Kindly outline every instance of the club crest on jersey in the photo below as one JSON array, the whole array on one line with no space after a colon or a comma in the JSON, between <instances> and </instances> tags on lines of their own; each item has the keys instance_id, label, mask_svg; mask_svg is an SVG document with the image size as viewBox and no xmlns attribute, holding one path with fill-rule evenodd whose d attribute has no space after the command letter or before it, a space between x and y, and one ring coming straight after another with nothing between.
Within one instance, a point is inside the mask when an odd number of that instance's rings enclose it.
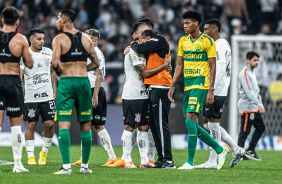
<instances>
[{"instance_id":1,"label":"club crest on jersey","mask_svg":"<svg viewBox=\"0 0 282 184\"><path fill-rule=\"evenodd\" d=\"M28 117L32 118L36 116L35 115L36 110L30 109L29 110Z\"/></svg>"},{"instance_id":2,"label":"club crest on jersey","mask_svg":"<svg viewBox=\"0 0 282 184\"><path fill-rule=\"evenodd\" d=\"M198 45L195 46L195 50L198 51L200 51L201 47L202 46L198 44Z\"/></svg>"},{"instance_id":3,"label":"club crest on jersey","mask_svg":"<svg viewBox=\"0 0 282 184\"><path fill-rule=\"evenodd\" d=\"M45 66L49 66L49 59L47 58L42 60L44 60L44 62Z\"/></svg>"},{"instance_id":4,"label":"club crest on jersey","mask_svg":"<svg viewBox=\"0 0 282 184\"><path fill-rule=\"evenodd\" d=\"M139 123L141 120L141 114L137 113L139 114L135 114L135 122Z\"/></svg>"}]
</instances>

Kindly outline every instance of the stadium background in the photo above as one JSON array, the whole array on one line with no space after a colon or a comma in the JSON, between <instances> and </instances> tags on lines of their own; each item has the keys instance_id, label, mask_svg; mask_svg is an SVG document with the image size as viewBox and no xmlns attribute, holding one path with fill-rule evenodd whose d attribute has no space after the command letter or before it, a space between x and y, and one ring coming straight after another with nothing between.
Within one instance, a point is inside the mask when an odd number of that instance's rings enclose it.
<instances>
[{"instance_id":1,"label":"stadium background","mask_svg":"<svg viewBox=\"0 0 282 184\"><path fill-rule=\"evenodd\" d=\"M217 18L221 20L222 26L221 36L225 38L231 43L231 37L234 35L282 35L282 0L224 0L0 0L0 8L1 12L6 6L14 6L21 11L20 25L17 31L27 36L31 28L39 27L45 30L45 46L51 48L52 39L57 35L56 21L58 13L63 9L74 9L77 13L77 20L74 26L82 31L93 27L99 30L101 34L101 38L99 42L99 47L104 54L106 59L106 76L104 82L104 86L107 95L108 109L108 113L106 127L112 139L113 145L121 145L120 137L122 133L123 127L121 103L121 98L123 83L123 50L132 40L129 33L132 26L138 18L147 17L152 18L155 22L155 30L167 37L170 43L172 58L172 65L175 66L175 60L177 53L177 45L180 37L184 34L182 20L182 13L187 10L197 10L202 13L204 19L200 29L203 31L204 22L212 18ZM265 69L269 60L282 65L281 54L282 47L280 46L274 51L265 49L267 52L258 51L261 56L261 61L257 70L257 76L264 104L267 109L275 108L277 112L281 112L282 102L282 73L281 69L274 72ZM183 79L180 79L176 88L174 97L177 102L172 104L169 119L170 129L172 134L187 134L182 113ZM267 126L264 136L281 136L282 128L281 113L276 117L276 127ZM0 135L0 145L9 145L10 140L8 138L10 130L8 117L5 117L2 131ZM80 144L80 136L78 130L78 125L74 115L71 131L71 138L72 144ZM224 128L229 129L228 120L228 110L229 100L227 100L221 123ZM272 83L276 85L276 97L278 93L278 98L273 98L272 92L270 87ZM43 128L41 122L38 125L38 138L42 133ZM100 143L97 136L94 132L93 141L95 145ZM262 149L266 148L265 143L261 142ZM268 115L263 117L265 120L269 119ZM200 118L198 123L202 124L202 118ZM58 125L54 127L58 132ZM22 131L25 131L24 122ZM199 147L205 147L201 143ZM180 139L186 138L183 135Z\"/></svg>"}]
</instances>

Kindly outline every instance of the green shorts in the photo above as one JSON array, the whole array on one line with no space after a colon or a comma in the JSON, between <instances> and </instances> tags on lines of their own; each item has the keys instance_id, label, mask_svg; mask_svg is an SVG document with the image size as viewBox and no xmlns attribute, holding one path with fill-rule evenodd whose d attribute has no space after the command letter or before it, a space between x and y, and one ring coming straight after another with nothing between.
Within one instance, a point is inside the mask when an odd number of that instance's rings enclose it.
<instances>
[{"instance_id":1,"label":"green shorts","mask_svg":"<svg viewBox=\"0 0 282 184\"><path fill-rule=\"evenodd\" d=\"M92 100L90 84L88 77L61 77L58 86L56 104L55 122L56 121L64 121L71 122L72 111L74 106L75 106L77 113L77 121L80 122L91 121L92 119Z\"/></svg>"},{"instance_id":2,"label":"green shorts","mask_svg":"<svg viewBox=\"0 0 282 184\"><path fill-rule=\"evenodd\" d=\"M192 89L190 90L184 91L183 106L183 111L184 117L186 117L186 113L188 112L200 114L204 106L206 101L206 97L208 92L208 90L198 89Z\"/></svg>"}]
</instances>

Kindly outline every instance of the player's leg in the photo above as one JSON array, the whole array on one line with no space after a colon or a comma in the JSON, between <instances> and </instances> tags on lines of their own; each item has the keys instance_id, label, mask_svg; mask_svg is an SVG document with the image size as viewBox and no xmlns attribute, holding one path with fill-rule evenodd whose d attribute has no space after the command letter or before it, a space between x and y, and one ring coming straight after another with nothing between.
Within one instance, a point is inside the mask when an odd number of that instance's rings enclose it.
<instances>
[{"instance_id":1,"label":"player's leg","mask_svg":"<svg viewBox=\"0 0 282 184\"><path fill-rule=\"evenodd\" d=\"M60 81L59 82L57 93L56 104L56 110L55 117L54 121L58 121L59 127L59 131L58 140L61 154L63 163L63 167L57 172L53 173L56 174L71 174L72 172L71 166L70 163L70 153L69 148L71 143L70 141L70 137L69 130L71 122L72 110L74 106L75 101L74 86L74 81L71 80L67 77L61 77Z\"/></svg>"},{"instance_id":2,"label":"player's leg","mask_svg":"<svg viewBox=\"0 0 282 184\"><path fill-rule=\"evenodd\" d=\"M52 140L54 132L54 121L52 120L48 120L44 121L44 127L43 144L42 149L39 155L38 165L45 165L46 163L47 156L50 145L51 147L52 141Z\"/></svg>"},{"instance_id":3,"label":"player's leg","mask_svg":"<svg viewBox=\"0 0 282 184\"><path fill-rule=\"evenodd\" d=\"M132 139L131 152L133 150L135 143L137 139L138 132L138 128L139 127L135 126L132 134Z\"/></svg>"},{"instance_id":4,"label":"player's leg","mask_svg":"<svg viewBox=\"0 0 282 184\"><path fill-rule=\"evenodd\" d=\"M75 80L77 84L76 85L76 93L75 95L78 100L76 101L75 105L77 112L77 121L80 122L81 137L82 149L82 162L80 172L82 174L90 174L93 172L89 169L88 164L91 150L92 142L91 124L92 116L92 104L91 102L92 98L90 84L88 77L77 77Z\"/></svg>"},{"instance_id":5,"label":"player's leg","mask_svg":"<svg viewBox=\"0 0 282 184\"><path fill-rule=\"evenodd\" d=\"M243 113L241 116L241 124L240 131L238 139L238 146L239 146L243 148L244 148L245 142L250 132L252 125L252 121L250 119L250 114L253 114L251 113Z\"/></svg>"},{"instance_id":6,"label":"player's leg","mask_svg":"<svg viewBox=\"0 0 282 184\"><path fill-rule=\"evenodd\" d=\"M1 132L4 119L5 108L6 106L6 102L2 89L0 92L0 134Z\"/></svg>"},{"instance_id":7,"label":"player's leg","mask_svg":"<svg viewBox=\"0 0 282 184\"><path fill-rule=\"evenodd\" d=\"M34 134L37 124L37 122L39 118L40 111L38 107L38 103L25 103L24 106L24 114L23 118L26 122L25 140L26 148L28 159L28 164L32 165L37 164L34 155Z\"/></svg>"},{"instance_id":8,"label":"player's leg","mask_svg":"<svg viewBox=\"0 0 282 184\"><path fill-rule=\"evenodd\" d=\"M254 117L253 124L255 128L255 130L252 136L252 138L248 148L245 155L249 158L258 161L262 161L262 159L258 157L255 151L255 148L258 142L265 130L265 127L262 116L261 115L259 112L255 112L257 113L254 113Z\"/></svg>"},{"instance_id":9,"label":"player's leg","mask_svg":"<svg viewBox=\"0 0 282 184\"><path fill-rule=\"evenodd\" d=\"M138 129L137 141L140 155L141 160L140 167L141 168L143 168L152 167L153 165L149 163L148 152L149 147L148 134L149 125L142 125L144 126L139 126Z\"/></svg>"},{"instance_id":10,"label":"player's leg","mask_svg":"<svg viewBox=\"0 0 282 184\"><path fill-rule=\"evenodd\" d=\"M0 108L0 134L1 132L3 123L5 110L1 110ZM1 102L0 101L0 103L1 103Z\"/></svg>"},{"instance_id":11,"label":"player's leg","mask_svg":"<svg viewBox=\"0 0 282 184\"><path fill-rule=\"evenodd\" d=\"M155 158L156 149L154 140L151 129L149 129L148 132L148 144L149 142L148 155L150 164L154 164Z\"/></svg>"}]
</instances>

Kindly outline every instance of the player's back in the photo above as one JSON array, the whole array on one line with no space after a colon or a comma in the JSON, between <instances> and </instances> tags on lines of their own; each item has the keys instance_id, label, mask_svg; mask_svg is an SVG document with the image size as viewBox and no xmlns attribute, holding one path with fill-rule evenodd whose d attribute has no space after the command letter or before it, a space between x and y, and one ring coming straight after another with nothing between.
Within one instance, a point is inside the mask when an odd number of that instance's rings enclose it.
<instances>
[{"instance_id":1,"label":"player's back","mask_svg":"<svg viewBox=\"0 0 282 184\"><path fill-rule=\"evenodd\" d=\"M143 82L143 77L135 70L134 66L139 64L143 64L146 65L146 61L144 57L140 56L132 49L130 49L130 51L126 56L125 54L124 65L125 81L123 89L122 98L123 99L148 99L148 95L147 90Z\"/></svg>"},{"instance_id":2,"label":"player's back","mask_svg":"<svg viewBox=\"0 0 282 184\"><path fill-rule=\"evenodd\" d=\"M89 54L88 53L85 48L90 46L89 40L79 31L73 31L71 32L65 32L58 35L58 38L60 42L61 46L61 52L60 65L61 75L62 77L67 76L87 76L87 58Z\"/></svg>"},{"instance_id":3,"label":"player's back","mask_svg":"<svg viewBox=\"0 0 282 184\"><path fill-rule=\"evenodd\" d=\"M23 43L22 45L23 40L23 36L15 32L6 32L0 31L0 75L10 74L13 75L19 75L20 73L20 61L21 57L23 54Z\"/></svg>"}]
</instances>

